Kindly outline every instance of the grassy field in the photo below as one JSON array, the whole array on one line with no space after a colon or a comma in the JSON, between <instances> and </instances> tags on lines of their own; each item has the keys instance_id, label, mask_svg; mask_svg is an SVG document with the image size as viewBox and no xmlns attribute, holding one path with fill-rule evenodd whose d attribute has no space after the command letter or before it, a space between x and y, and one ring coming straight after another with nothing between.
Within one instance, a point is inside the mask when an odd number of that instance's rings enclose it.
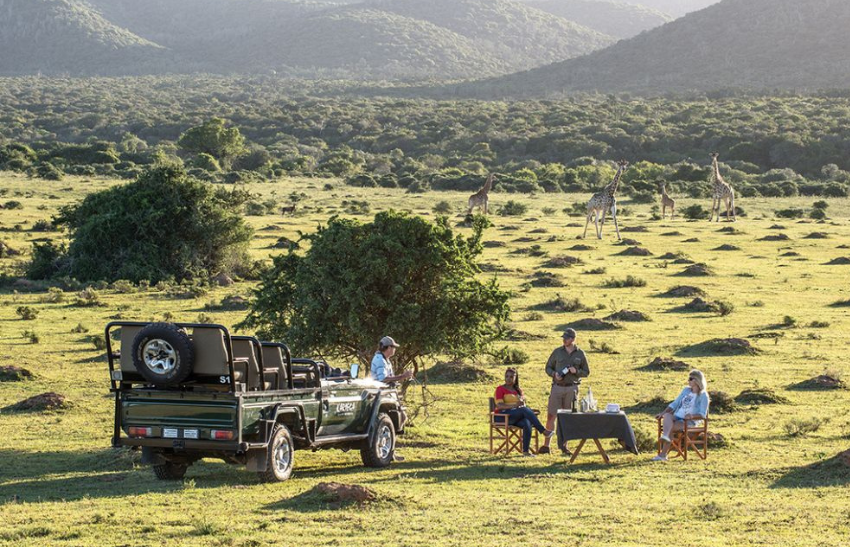
<instances>
[{"instance_id":1,"label":"grassy field","mask_svg":"<svg viewBox=\"0 0 850 547\"><path fill-rule=\"evenodd\" d=\"M653 412L632 407L659 394L670 401L685 384L687 372L642 370L654 357L673 357L705 372L711 389L734 397L745 389L768 388L789 401L777 404L741 404L732 412L712 414L711 430L724 436L729 446L711 450L708 460L652 464L650 452L636 457L615 449L608 467L589 449L570 466L561 454L528 458L490 456L487 451L486 405L505 368L484 357L479 364L494 380L480 383L434 383L429 387L440 402L399 443L406 461L378 471L363 468L356 452L297 452L293 479L282 484L262 484L243 468L210 460L193 465L182 483L159 482L134 453L109 449L112 415L106 365L92 341L111 318L195 320L202 314L230 326L242 318L245 311L214 311L206 306L233 294L247 296L252 284L243 282L186 300L151 289L139 292L100 289L101 306L75 306L75 293L32 292L25 282L0 294L0 365L17 365L33 372L32 380L0 383L0 408L49 390L67 396L69 409L43 413L1 412L0 426L0 545L465 545L523 544L534 545L850 545L850 470L834 457L850 447L850 389L802 389L797 385L829 370L850 382L847 360L850 306L833 305L850 299L850 265L826 265L832 259L850 256L850 202L830 199L827 222L776 219L773 211L790 207L811 208L813 198L739 199L747 214L735 224L652 219L649 206L622 202L630 211L620 217L622 231L650 256L624 255L609 224L602 239L577 240L584 222L561 211L587 195L493 196L493 209L512 199L528 205L528 213L513 217L491 215L494 225L486 234L482 276L495 276L512 291L514 339L505 344L530 356L518 369L532 407L544 408L549 384L542 368L565 326L583 318L603 318L624 308L645 313L650 322L618 322L618 330L579 331L579 345L589 351L591 375L587 382L601 404L616 402L626 407L635 429L654 436ZM268 259L278 238L313 229L335 213L366 219L379 210L395 208L434 218L433 206L444 199L454 207L452 222L459 222L466 195L451 193L412 195L395 190L347 188L337 181L303 179L251 186L249 190L286 203L291 192L305 193L296 216L248 216L256 231L251 253ZM74 179L48 183L0 173L0 204L18 200L22 207L0 210L0 241L24 254L0 259L0 271L12 272L25 260L32 240L62 234L30 231L36 221L48 219L59 207L116 181ZM375 491L379 500L362 506L329 507L307 492L322 480L361 484ZM660 296L676 285L693 285L735 308L730 314L680 311L691 299ZM761 351L755 355L719 356L698 344L713 338L745 338ZM687 265L662 255L681 252L688 259L711 266L712 276L681 276ZM557 297L578 299L589 311L561 312L539 309ZM536 286L535 273L552 272L563 286ZM582 262L568 267L543 266L549 259L568 255ZM646 286L613 288L608 285L632 275ZM24 321L15 310L25 305L37 311L37 318ZM788 240L761 240L784 233ZM696 201L680 198L680 208ZM817 231L825 238L806 238Z\"/></svg>"}]
</instances>

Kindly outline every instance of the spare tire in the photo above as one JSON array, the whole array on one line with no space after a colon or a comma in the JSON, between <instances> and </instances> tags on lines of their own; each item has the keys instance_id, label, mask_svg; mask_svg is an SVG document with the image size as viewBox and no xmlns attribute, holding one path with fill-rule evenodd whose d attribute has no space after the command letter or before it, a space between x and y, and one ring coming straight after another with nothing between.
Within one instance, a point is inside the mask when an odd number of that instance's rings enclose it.
<instances>
[{"instance_id":1,"label":"spare tire","mask_svg":"<svg viewBox=\"0 0 850 547\"><path fill-rule=\"evenodd\" d=\"M187 333L176 325L169 323L152 323L143 328L135 337L132 345L133 361L135 368L145 379L154 384L165 385L172 385L180 383L187 378L192 371L194 356L194 351L192 343Z\"/></svg>"}]
</instances>

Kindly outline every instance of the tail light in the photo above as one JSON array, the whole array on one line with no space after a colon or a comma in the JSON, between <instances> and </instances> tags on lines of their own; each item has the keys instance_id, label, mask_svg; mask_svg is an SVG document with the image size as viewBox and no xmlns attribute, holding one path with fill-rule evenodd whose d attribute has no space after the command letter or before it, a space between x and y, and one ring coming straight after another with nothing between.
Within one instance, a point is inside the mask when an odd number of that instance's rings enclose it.
<instances>
[{"instance_id":1,"label":"tail light","mask_svg":"<svg viewBox=\"0 0 850 547\"><path fill-rule=\"evenodd\" d=\"M132 426L128 428L128 435L132 437L148 437L152 436L152 427L140 427Z\"/></svg>"},{"instance_id":2,"label":"tail light","mask_svg":"<svg viewBox=\"0 0 850 547\"><path fill-rule=\"evenodd\" d=\"M212 439L217 440L230 440L234 439L234 432L230 430L211 430L210 434Z\"/></svg>"}]
</instances>

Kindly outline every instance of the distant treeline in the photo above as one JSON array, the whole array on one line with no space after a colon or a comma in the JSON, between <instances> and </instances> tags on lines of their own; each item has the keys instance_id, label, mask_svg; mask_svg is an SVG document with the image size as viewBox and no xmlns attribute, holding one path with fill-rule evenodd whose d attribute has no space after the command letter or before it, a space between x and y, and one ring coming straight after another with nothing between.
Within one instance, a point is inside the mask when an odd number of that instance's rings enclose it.
<instances>
[{"instance_id":1,"label":"distant treeline","mask_svg":"<svg viewBox=\"0 0 850 547\"><path fill-rule=\"evenodd\" d=\"M732 97L717 99L642 99L593 96L555 101L494 102L476 101L439 101L356 97L278 79L154 78L55 80L23 78L0 80L0 168L56 180L66 174L136 177L146 165L167 159L183 163L197 177L216 182L235 182L295 175L344 177L352 185L404 187L412 191L478 188L488 172L500 173L496 191L521 192L585 191L603 185L613 172L609 163L624 157L634 165L624 179L624 192L648 200L662 181L675 191L700 196L707 192L709 153L717 150L721 156L723 173L742 196L847 195L850 176L850 98L826 96ZM205 144L204 139L221 139L218 131L234 141Z\"/></svg>"}]
</instances>

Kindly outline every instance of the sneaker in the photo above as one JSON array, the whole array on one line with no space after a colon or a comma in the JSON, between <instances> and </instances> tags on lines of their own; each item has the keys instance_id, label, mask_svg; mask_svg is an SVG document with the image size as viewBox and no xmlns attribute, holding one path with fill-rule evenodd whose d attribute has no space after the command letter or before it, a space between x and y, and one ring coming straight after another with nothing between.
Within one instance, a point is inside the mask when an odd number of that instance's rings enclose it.
<instances>
[{"instance_id":1,"label":"sneaker","mask_svg":"<svg viewBox=\"0 0 850 547\"><path fill-rule=\"evenodd\" d=\"M665 455L659 455L661 454L654 456L651 461L660 462L667 462L668 460L667 456Z\"/></svg>"},{"instance_id":2,"label":"sneaker","mask_svg":"<svg viewBox=\"0 0 850 547\"><path fill-rule=\"evenodd\" d=\"M548 438L552 438L555 434L555 431L551 430L544 430L543 434L545 438L550 439Z\"/></svg>"},{"instance_id":3,"label":"sneaker","mask_svg":"<svg viewBox=\"0 0 850 547\"><path fill-rule=\"evenodd\" d=\"M547 446L543 446L539 448L537 452L539 454L549 454L550 452L550 448Z\"/></svg>"},{"instance_id":4,"label":"sneaker","mask_svg":"<svg viewBox=\"0 0 850 547\"><path fill-rule=\"evenodd\" d=\"M659 438L663 441L666 442L671 442L671 439L669 437L663 435Z\"/></svg>"},{"instance_id":5,"label":"sneaker","mask_svg":"<svg viewBox=\"0 0 850 547\"><path fill-rule=\"evenodd\" d=\"M562 449L562 454L568 457L571 457L573 454L570 450L565 447L563 448Z\"/></svg>"},{"instance_id":6,"label":"sneaker","mask_svg":"<svg viewBox=\"0 0 850 547\"><path fill-rule=\"evenodd\" d=\"M536 457L536 454L529 452L523 452L523 457Z\"/></svg>"},{"instance_id":7,"label":"sneaker","mask_svg":"<svg viewBox=\"0 0 850 547\"><path fill-rule=\"evenodd\" d=\"M392 461L397 462L404 462L406 458L404 456L396 455L398 454L393 454L393 456Z\"/></svg>"}]
</instances>

